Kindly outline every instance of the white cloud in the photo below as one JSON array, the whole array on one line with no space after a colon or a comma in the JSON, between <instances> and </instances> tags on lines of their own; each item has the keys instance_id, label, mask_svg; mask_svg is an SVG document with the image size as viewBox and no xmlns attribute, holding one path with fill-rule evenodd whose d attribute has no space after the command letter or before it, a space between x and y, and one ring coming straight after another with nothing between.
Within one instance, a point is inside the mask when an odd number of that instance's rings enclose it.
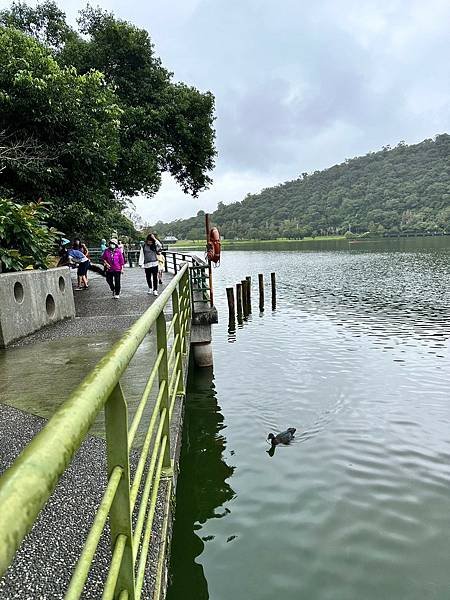
<instances>
[{"instance_id":1,"label":"white cloud","mask_svg":"<svg viewBox=\"0 0 450 600\"><path fill-rule=\"evenodd\" d=\"M185 218L195 215L200 209L211 213L216 207L219 202L229 203L240 200L248 193L255 193L266 187L277 184L279 180L275 177L262 177L251 172L231 171L216 175L214 184L210 190L204 192L197 198L192 198L184 194L174 180L167 173L163 177L163 183L159 192L152 198L139 197L133 200L137 211L147 223L152 224L159 220L168 220Z\"/></svg>"},{"instance_id":2,"label":"white cloud","mask_svg":"<svg viewBox=\"0 0 450 600\"><path fill-rule=\"evenodd\" d=\"M143 0L99 0L103 7L149 31L165 66L174 72L175 78L215 93L217 109L217 145L219 154L212 188L194 199L184 195L169 177L164 177L161 191L152 199L138 199L136 204L140 213L149 221L188 217L201 209L212 210L219 201L234 202L266 186L294 178L304 171L313 171L401 140L411 143L450 130L450 82L448 75L450 4L447 0L323 0L314 3L298 0L153 0L149 4ZM74 16L76 8L84 6L84 0L60 0L60 6Z\"/></svg>"}]
</instances>

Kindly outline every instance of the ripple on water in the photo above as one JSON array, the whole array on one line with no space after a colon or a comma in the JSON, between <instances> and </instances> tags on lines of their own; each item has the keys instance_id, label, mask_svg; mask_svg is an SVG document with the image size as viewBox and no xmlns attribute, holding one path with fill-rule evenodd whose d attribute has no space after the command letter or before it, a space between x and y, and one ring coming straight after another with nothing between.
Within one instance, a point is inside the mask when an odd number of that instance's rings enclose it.
<instances>
[{"instance_id":1,"label":"ripple on water","mask_svg":"<svg viewBox=\"0 0 450 600\"><path fill-rule=\"evenodd\" d=\"M263 315L243 324L229 346L226 323L215 329L215 354L214 385L227 427L223 432L224 457L234 470L222 484L232 486L234 497L216 508L224 517L203 520L198 536L209 539L192 561L193 573L201 569L208 587L192 587L192 595L169 596L170 600L249 598L268 600L281 595L318 600L417 600L450 597L445 557L449 555L450 411L448 396L450 377L445 369L450 335L450 282L446 276L449 252L436 253L350 252L276 253L278 300L276 313L266 309ZM245 254L226 251L222 269L217 271L216 296L221 314L226 314L224 287L249 274L254 277L273 268L271 252L249 252ZM297 427L295 442L268 455L267 433ZM188 498L205 496L192 494L192 486L202 483L194 479L187 488ZM194 465L202 455L192 454ZM202 494L208 495L208 480Z\"/></svg>"}]
</instances>

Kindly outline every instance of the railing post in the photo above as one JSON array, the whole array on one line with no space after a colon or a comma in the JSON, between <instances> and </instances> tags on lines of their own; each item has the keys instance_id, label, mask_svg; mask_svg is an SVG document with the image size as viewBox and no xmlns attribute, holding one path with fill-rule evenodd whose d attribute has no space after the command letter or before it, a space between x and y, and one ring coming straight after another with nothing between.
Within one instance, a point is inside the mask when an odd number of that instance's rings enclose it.
<instances>
[{"instance_id":1,"label":"railing post","mask_svg":"<svg viewBox=\"0 0 450 600\"><path fill-rule=\"evenodd\" d=\"M165 448L163 463L163 468L167 476L172 468L170 454L170 418L169 414L170 406L168 384L169 386L168 367L168 360L167 337L166 320L163 310L157 318L156 322L157 344L157 354L161 349L165 350L159 366L158 372L159 384L159 389L165 381L160 408L160 412L166 407L166 415L163 429L162 436L167 435L167 442Z\"/></svg>"},{"instance_id":2,"label":"railing post","mask_svg":"<svg viewBox=\"0 0 450 600\"><path fill-rule=\"evenodd\" d=\"M116 593L117 597L124 589L128 592L128 599L134 600L135 596L134 562L133 555L133 542L130 501L130 481L128 443L128 424L127 405L119 382L117 383L105 406L105 420L107 451L108 479L114 468L119 465L124 470L110 510L110 527L112 548L113 552L117 540L120 535L126 535L126 541L116 586Z\"/></svg>"},{"instance_id":3,"label":"railing post","mask_svg":"<svg viewBox=\"0 0 450 600\"><path fill-rule=\"evenodd\" d=\"M191 310L193 310L195 305L194 302L194 284L196 275L196 269L197 268L193 267L189 269L188 268L189 273L188 276L190 279L189 294L190 292L190 302Z\"/></svg>"},{"instance_id":4,"label":"railing post","mask_svg":"<svg viewBox=\"0 0 450 600\"><path fill-rule=\"evenodd\" d=\"M173 253L173 259L174 273L176 276L177 272L177 268L176 257L176 253Z\"/></svg>"},{"instance_id":5,"label":"railing post","mask_svg":"<svg viewBox=\"0 0 450 600\"><path fill-rule=\"evenodd\" d=\"M165 269L166 274L168 271L167 254L167 251L163 251L162 254L164 255L165 261L164 267Z\"/></svg>"},{"instance_id":6,"label":"railing post","mask_svg":"<svg viewBox=\"0 0 450 600\"><path fill-rule=\"evenodd\" d=\"M190 331L191 327L190 326L191 324L192 314L194 307L193 303L191 300L191 290L192 286L188 271L186 271L184 285L186 301L188 310L187 315L187 331Z\"/></svg>"},{"instance_id":7,"label":"railing post","mask_svg":"<svg viewBox=\"0 0 450 600\"><path fill-rule=\"evenodd\" d=\"M183 300L183 277L180 282L181 300L181 307L180 304L180 295L178 289L175 289L172 294L173 319L178 314L174 327L174 340L178 333L178 338L176 342L176 357L179 356L178 369L180 376L178 380L177 394L184 394L183 365L183 356L184 337L186 333L186 324L181 321Z\"/></svg>"}]
</instances>

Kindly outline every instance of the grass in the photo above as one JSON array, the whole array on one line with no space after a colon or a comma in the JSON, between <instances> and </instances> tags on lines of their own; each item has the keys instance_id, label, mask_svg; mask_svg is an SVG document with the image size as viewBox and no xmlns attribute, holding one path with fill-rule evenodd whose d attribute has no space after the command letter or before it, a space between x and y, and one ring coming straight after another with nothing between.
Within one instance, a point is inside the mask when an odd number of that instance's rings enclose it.
<instances>
[{"instance_id":1,"label":"grass","mask_svg":"<svg viewBox=\"0 0 450 600\"><path fill-rule=\"evenodd\" d=\"M225 240L221 242L222 247L235 246L257 245L272 244L283 244L307 242L328 241L345 240L345 236L318 236L314 238L310 237L306 237L302 239L293 239L281 238L273 240ZM179 240L174 244L170 244L170 247L183 247L204 248L207 243L203 240Z\"/></svg>"}]
</instances>

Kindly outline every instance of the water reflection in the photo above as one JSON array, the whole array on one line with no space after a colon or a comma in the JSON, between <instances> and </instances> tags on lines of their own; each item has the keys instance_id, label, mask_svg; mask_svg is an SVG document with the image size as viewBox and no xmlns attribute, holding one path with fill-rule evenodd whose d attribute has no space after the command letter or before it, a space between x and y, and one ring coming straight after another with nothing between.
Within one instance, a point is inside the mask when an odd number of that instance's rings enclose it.
<instances>
[{"instance_id":1,"label":"water reflection","mask_svg":"<svg viewBox=\"0 0 450 600\"><path fill-rule=\"evenodd\" d=\"M225 287L242 276L244 257L247 272L253 276L277 269L278 308L273 314L268 294L264 318L258 318L255 302L252 322L239 329L232 349L229 344L224 319L214 330L215 380L227 426L227 442L236 452L230 460L237 465L232 484L237 493L229 518L210 520L203 526L192 513L189 521L198 538L188 531L184 535L197 550L189 552L188 576L196 567L203 581L195 587L185 576L186 587L170 600L247 598L265 600L282 597L345 600L449 598L446 562L435 558L449 556L448 503L450 472L450 429L449 388L450 281L448 274L450 239L446 248L400 252L380 243L371 252L360 250L297 252L287 251L227 252L215 279L217 309L227 315ZM274 457L267 456L267 432L293 423L299 430L292 447L277 447ZM189 486L216 484L214 460L210 473L196 473L191 467Z\"/></svg>"},{"instance_id":2,"label":"water reflection","mask_svg":"<svg viewBox=\"0 0 450 600\"><path fill-rule=\"evenodd\" d=\"M205 600L209 598L208 586L202 566L194 560L203 552L204 543L215 539L212 535L200 537L202 526L210 519L222 518L230 514L230 509L223 505L234 498L235 493L227 481L233 474L235 467L227 465L223 458L226 445L225 437L221 433L225 426L217 401L212 367L193 371L189 377L179 479L177 487L177 506L173 541L171 553L171 581L168 593L168 600ZM215 510L221 506L221 511Z\"/></svg>"},{"instance_id":3,"label":"water reflection","mask_svg":"<svg viewBox=\"0 0 450 600\"><path fill-rule=\"evenodd\" d=\"M236 320L234 316L230 314L228 324L228 341L233 344L236 340Z\"/></svg>"}]
</instances>

